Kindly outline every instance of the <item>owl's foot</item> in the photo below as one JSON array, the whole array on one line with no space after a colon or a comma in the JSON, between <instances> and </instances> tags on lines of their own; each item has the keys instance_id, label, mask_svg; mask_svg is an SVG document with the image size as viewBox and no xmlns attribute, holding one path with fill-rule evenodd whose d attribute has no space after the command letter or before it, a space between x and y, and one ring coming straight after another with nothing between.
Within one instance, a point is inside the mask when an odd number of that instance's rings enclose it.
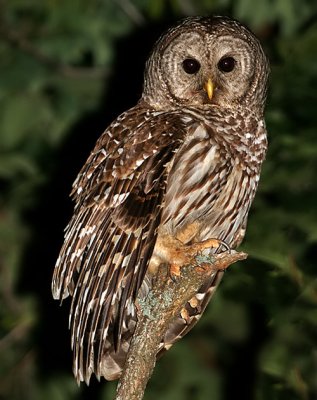
<instances>
[{"instance_id":1,"label":"owl's foot","mask_svg":"<svg viewBox=\"0 0 317 400\"><path fill-rule=\"evenodd\" d=\"M187 246L186 247L190 248L189 252L192 252L192 256L196 256L200 254L205 255L205 254L209 254L211 249L217 249L217 251L222 249L223 247L225 252L226 251L230 251L230 249L229 245L225 242L221 240L211 238L213 239L208 239L204 241Z\"/></svg>"},{"instance_id":2,"label":"owl's foot","mask_svg":"<svg viewBox=\"0 0 317 400\"><path fill-rule=\"evenodd\" d=\"M224 251L230 251L230 247L224 241L217 239L208 239L198 243L194 243L190 245L181 245L174 248L172 260L174 261L170 265L170 275L173 280L181 274L180 270L182 266L188 265L193 263L198 266L208 263L212 263L214 259L210 251L212 249L217 249L216 252L224 247Z\"/></svg>"}]
</instances>

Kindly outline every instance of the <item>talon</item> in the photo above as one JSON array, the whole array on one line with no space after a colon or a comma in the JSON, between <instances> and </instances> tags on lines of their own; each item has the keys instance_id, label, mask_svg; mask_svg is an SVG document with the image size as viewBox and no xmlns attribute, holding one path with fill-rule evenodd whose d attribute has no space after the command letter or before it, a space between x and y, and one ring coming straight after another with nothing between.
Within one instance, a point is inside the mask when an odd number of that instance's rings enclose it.
<instances>
[{"instance_id":1,"label":"talon","mask_svg":"<svg viewBox=\"0 0 317 400\"><path fill-rule=\"evenodd\" d=\"M220 251L221 253L221 247L223 247L226 249L223 251L228 251L230 254L231 250L231 249L229 245L224 241L220 239L211 239L204 241L207 242L209 244L211 244L210 248L216 248L216 252Z\"/></svg>"},{"instance_id":2,"label":"talon","mask_svg":"<svg viewBox=\"0 0 317 400\"><path fill-rule=\"evenodd\" d=\"M228 251L230 254L231 250L231 249L229 245L224 241L219 239L208 239L193 245L194 248L195 246L198 254L199 252L203 255L205 255L205 251L208 250L212 249L216 249L216 253L221 252L221 247L223 247L226 249L223 251Z\"/></svg>"},{"instance_id":3,"label":"talon","mask_svg":"<svg viewBox=\"0 0 317 400\"><path fill-rule=\"evenodd\" d=\"M169 275L172 281L175 282L176 282L177 277L179 277L181 275L180 270L180 266L176 264L171 264L170 266Z\"/></svg>"},{"instance_id":4,"label":"talon","mask_svg":"<svg viewBox=\"0 0 317 400\"><path fill-rule=\"evenodd\" d=\"M219 247L223 246L225 249L226 252L227 250L229 254L231 253L231 249L229 245L224 241L223 240L219 240L219 244L220 243L217 250L221 248Z\"/></svg>"}]
</instances>

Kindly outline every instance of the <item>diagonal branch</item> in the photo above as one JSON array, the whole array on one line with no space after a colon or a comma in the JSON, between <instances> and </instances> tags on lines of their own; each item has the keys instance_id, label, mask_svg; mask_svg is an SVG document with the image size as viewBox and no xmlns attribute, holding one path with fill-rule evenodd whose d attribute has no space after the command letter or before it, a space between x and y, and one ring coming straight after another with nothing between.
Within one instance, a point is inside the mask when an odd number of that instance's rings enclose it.
<instances>
[{"instance_id":1,"label":"diagonal branch","mask_svg":"<svg viewBox=\"0 0 317 400\"><path fill-rule=\"evenodd\" d=\"M155 366L157 353L162 339L169 325L185 305L197 292L206 279L220 270L224 270L230 265L235 262L247 258L247 254L233 251L230 253L222 253L208 258L200 257L200 267L187 266L181 267L181 275L174 281L169 278L169 266L161 266L152 288L147 297L143 300L139 300L138 320L135 332L132 339L124 369L117 388L117 392L115 400L142 400L145 388Z\"/></svg>"}]
</instances>

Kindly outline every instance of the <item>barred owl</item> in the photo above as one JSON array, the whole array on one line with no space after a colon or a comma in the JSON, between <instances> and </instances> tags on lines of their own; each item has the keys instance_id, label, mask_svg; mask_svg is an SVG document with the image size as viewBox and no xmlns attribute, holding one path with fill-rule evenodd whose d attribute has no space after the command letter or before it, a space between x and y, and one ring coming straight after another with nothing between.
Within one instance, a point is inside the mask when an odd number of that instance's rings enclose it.
<instances>
[{"instance_id":1,"label":"barred owl","mask_svg":"<svg viewBox=\"0 0 317 400\"><path fill-rule=\"evenodd\" d=\"M261 166L267 147L266 129L263 117L269 68L267 59L257 39L243 24L225 17L189 17L167 31L157 42L146 64L143 94L137 104L117 118L102 134L74 183L72 197L75 203L74 212L65 234L65 240L55 267L52 284L53 298L62 300L68 296L72 297L70 316L71 341L74 356L73 371L78 381L89 381L92 374L112 380L120 376L136 323L136 298L144 298L151 288L152 279L161 263L167 263L176 270L186 262L186 254L197 253L208 245L222 241L232 248L238 246L244 237L249 209L258 185ZM170 326L161 341L160 354L192 328L203 312L224 273L217 271L209 278Z\"/></svg>"}]
</instances>

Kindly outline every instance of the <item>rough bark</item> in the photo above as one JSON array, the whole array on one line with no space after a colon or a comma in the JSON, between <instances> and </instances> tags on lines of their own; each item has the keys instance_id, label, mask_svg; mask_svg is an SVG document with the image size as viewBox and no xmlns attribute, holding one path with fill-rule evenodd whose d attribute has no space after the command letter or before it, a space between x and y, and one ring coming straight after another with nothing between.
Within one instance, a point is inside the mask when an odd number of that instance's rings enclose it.
<instances>
[{"instance_id":1,"label":"rough bark","mask_svg":"<svg viewBox=\"0 0 317 400\"><path fill-rule=\"evenodd\" d=\"M138 320L135 332L130 347L124 369L117 387L117 392L115 400L139 400L143 398L145 387L152 374L156 361L156 356L162 338L172 320L178 315L184 306L194 295L206 279L217 271L226 269L230 265L236 261L245 259L248 255L244 253L232 251L231 253L223 253L209 257L199 257L198 261L200 265L182 267L180 276L175 279L170 279L168 265L162 265L159 270L152 288L147 297L143 300L138 300Z\"/></svg>"}]
</instances>

